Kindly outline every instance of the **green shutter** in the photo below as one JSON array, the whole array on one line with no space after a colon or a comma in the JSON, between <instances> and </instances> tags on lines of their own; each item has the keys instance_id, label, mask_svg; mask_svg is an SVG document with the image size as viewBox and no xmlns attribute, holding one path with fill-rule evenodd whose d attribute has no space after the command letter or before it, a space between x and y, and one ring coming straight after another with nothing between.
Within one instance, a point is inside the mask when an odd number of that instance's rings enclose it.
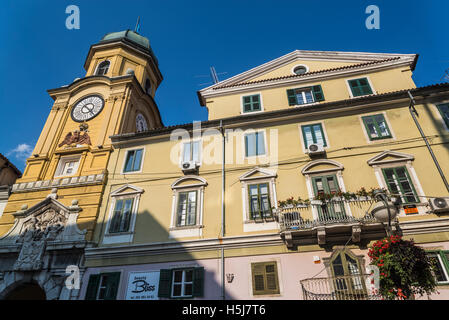
<instances>
[{"instance_id":1,"label":"green shutter","mask_svg":"<svg viewBox=\"0 0 449 320\"><path fill-rule=\"evenodd\" d=\"M204 267L194 268L193 288L193 297L203 297L204 293Z\"/></svg>"},{"instance_id":2,"label":"green shutter","mask_svg":"<svg viewBox=\"0 0 449 320\"><path fill-rule=\"evenodd\" d=\"M94 274L96 275L90 275L86 292L85 299L86 300L96 300L96 296L99 284L100 279L100 275L98 274Z\"/></svg>"},{"instance_id":3,"label":"green shutter","mask_svg":"<svg viewBox=\"0 0 449 320\"><path fill-rule=\"evenodd\" d=\"M160 278L158 292L158 297L170 298L171 296L171 290L172 274L172 270L168 269L161 269L160 272Z\"/></svg>"},{"instance_id":4,"label":"green shutter","mask_svg":"<svg viewBox=\"0 0 449 320\"><path fill-rule=\"evenodd\" d=\"M289 105L289 106L296 105L297 103L297 101L295 93L295 89L289 89L287 90L287 94Z\"/></svg>"},{"instance_id":5,"label":"green shutter","mask_svg":"<svg viewBox=\"0 0 449 320\"><path fill-rule=\"evenodd\" d=\"M321 85L317 85L312 87L312 91L314 98L315 101L325 101L324 96Z\"/></svg>"},{"instance_id":6,"label":"green shutter","mask_svg":"<svg viewBox=\"0 0 449 320\"><path fill-rule=\"evenodd\" d=\"M276 294L280 294L279 286L277 268L277 262L263 262L261 263L252 263L251 266L252 275L253 295Z\"/></svg>"},{"instance_id":7,"label":"green shutter","mask_svg":"<svg viewBox=\"0 0 449 320\"><path fill-rule=\"evenodd\" d=\"M116 300L120 279L120 272L115 272L113 273L109 273L108 275L107 290L106 288L105 300Z\"/></svg>"}]
</instances>

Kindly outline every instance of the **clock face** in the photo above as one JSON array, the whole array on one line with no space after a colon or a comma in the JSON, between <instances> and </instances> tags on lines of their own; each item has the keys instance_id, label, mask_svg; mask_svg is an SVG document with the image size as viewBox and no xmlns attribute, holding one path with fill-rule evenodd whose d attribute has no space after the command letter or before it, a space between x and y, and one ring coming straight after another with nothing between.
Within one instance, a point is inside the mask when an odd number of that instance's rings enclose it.
<instances>
[{"instance_id":1,"label":"clock face","mask_svg":"<svg viewBox=\"0 0 449 320\"><path fill-rule=\"evenodd\" d=\"M87 121L93 118L100 113L104 105L104 100L100 96L96 95L92 95L84 98L80 101L73 107L71 115L73 120L79 122Z\"/></svg>"},{"instance_id":2,"label":"clock face","mask_svg":"<svg viewBox=\"0 0 449 320\"><path fill-rule=\"evenodd\" d=\"M136 126L137 132L140 132L148 130L147 122L146 121L143 115L139 113L136 117Z\"/></svg>"}]
</instances>

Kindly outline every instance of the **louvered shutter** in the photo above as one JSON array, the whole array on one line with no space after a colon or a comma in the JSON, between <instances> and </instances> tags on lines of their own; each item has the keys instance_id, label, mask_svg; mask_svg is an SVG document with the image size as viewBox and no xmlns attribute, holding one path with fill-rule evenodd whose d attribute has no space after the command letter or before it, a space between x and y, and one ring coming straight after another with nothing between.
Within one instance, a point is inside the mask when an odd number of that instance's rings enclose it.
<instances>
[{"instance_id":1,"label":"louvered shutter","mask_svg":"<svg viewBox=\"0 0 449 320\"><path fill-rule=\"evenodd\" d=\"M297 103L297 101L295 93L295 89L288 89L287 92L288 101L290 106L298 104Z\"/></svg>"},{"instance_id":2,"label":"louvered shutter","mask_svg":"<svg viewBox=\"0 0 449 320\"><path fill-rule=\"evenodd\" d=\"M110 273L108 274L107 287L106 291L105 300L116 300L119 285L120 277L120 272L113 272L115 273Z\"/></svg>"},{"instance_id":3,"label":"louvered shutter","mask_svg":"<svg viewBox=\"0 0 449 320\"><path fill-rule=\"evenodd\" d=\"M167 269L161 269L160 272L160 278L158 292L158 297L170 298L171 294L172 271L173 270Z\"/></svg>"},{"instance_id":4,"label":"louvered shutter","mask_svg":"<svg viewBox=\"0 0 449 320\"><path fill-rule=\"evenodd\" d=\"M193 288L193 297L203 297L204 291L204 267L194 268Z\"/></svg>"},{"instance_id":5,"label":"louvered shutter","mask_svg":"<svg viewBox=\"0 0 449 320\"><path fill-rule=\"evenodd\" d=\"M312 87L312 90L315 102L316 101L325 101L324 96L321 85L316 85Z\"/></svg>"},{"instance_id":6,"label":"louvered shutter","mask_svg":"<svg viewBox=\"0 0 449 320\"><path fill-rule=\"evenodd\" d=\"M85 299L86 300L96 300L96 296L99 284L100 279L100 275L98 274L94 275L90 275L86 292Z\"/></svg>"}]
</instances>

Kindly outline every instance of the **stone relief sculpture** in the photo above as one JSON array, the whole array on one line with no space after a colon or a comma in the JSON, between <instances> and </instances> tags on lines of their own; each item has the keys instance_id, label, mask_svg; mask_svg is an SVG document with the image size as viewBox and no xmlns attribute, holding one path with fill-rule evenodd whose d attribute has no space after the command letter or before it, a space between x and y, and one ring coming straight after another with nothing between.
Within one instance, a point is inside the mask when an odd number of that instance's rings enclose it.
<instances>
[{"instance_id":1,"label":"stone relief sculpture","mask_svg":"<svg viewBox=\"0 0 449 320\"><path fill-rule=\"evenodd\" d=\"M91 140L87 130L88 126L88 125L84 123L80 125L80 130L76 130L72 133L73 132L69 132L64 139L57 147L61 147L66 144L69 146L73 144L80 145L84 144L91 145Z\"/></svg>"},{"instance_id":2,"label":"stone relief sculpture","mask_svg":"<svg viewBox=\"0 0 449 320\"><path fill-rule=\"evenodd\" d=\"M30 270L37 270L41 269L43 263L42 258L45 252L47 241L55 241L66 225L67 219L63 212L57 212L51 208L38 215L33 215L23 226L22 232L18 238L16 243L23 243L17 260L14 265L14 269L23 271Z\"/></svg>"}]
</instances>

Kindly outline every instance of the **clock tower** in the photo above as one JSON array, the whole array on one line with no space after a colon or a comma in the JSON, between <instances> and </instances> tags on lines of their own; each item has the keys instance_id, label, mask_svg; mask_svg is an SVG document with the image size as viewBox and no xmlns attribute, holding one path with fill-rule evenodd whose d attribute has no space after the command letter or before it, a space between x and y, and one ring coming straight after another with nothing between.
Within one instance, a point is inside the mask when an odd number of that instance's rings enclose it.
<instances>
[{"instance_id":1,"label":"clock tower","mask_svg":"<svg viewBox=\"0 0 449 320\"><path fill-rule=\"evenodd\" d=\"M77 78L72 83L48 91L54 102L48 117L21 179L17 180L0 221L0 245L17 246L17 257L9 264L14 272L31 270L35 271L52 268L44 258L48 253L49 244L57 240L60 245L63 241L86 243L91 239L107 175L106 169L110 154L113 150L109 136L147 130L163 127L159 111L154 99L155 93L162 80L157 60L152 50L148 39L130 30L106 34L98 43L90 46L84 66L86 73L84 78ZM29 252L38 252L42 248L41 256L34 261L26 251L25 242L31 242L34 249ZM84 246L78 243L78 249Z\"/></svg>"}]
</instances>

